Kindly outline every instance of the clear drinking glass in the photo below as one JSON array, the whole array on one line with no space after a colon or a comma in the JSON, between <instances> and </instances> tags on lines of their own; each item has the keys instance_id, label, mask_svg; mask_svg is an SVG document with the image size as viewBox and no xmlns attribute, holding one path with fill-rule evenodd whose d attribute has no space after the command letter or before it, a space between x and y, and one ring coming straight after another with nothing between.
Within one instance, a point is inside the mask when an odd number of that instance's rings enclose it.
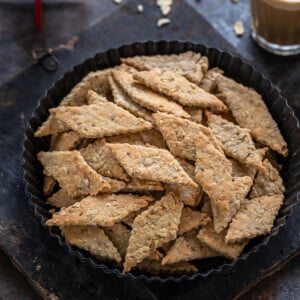
<instances>
[{"instance_id":1,"label":"clear drinking glass","mask_svg":"<svg viewBox=\"0 0 300 300\"><path fill-rule=\"evenodd\" d=\"M300 0L251 0L252 16L252 36L259 45L265 49L275 54L284 55L294 55L300 53Z\"/></svg>"}]
</instances>

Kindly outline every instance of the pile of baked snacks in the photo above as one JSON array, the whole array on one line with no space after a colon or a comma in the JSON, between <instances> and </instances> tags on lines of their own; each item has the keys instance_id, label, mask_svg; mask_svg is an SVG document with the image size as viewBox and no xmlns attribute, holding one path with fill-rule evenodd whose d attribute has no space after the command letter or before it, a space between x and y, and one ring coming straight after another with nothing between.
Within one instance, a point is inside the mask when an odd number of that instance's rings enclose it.
<instances>
[{"instance_id":1,"label":"pile of baked snacks","mask_svg":"<svg viewBox=\"0 0 300 300\"><path fill-rule=\"evenodd\" d=\"M121 59L122 64L116 67L89 73L62 100L59 106L49 109L50 116L35 132L36 138L51 135L50 151L37 153L44 170L44 193L47 198L47 203L54 207L50 210L52 217L45 223L50 226L58 226L66 242L88 251L101 262L109 261L126 272L137 270L151 274L175 274L197 272L197 267L193 264L196 260L221 256L234 260L239 257L249 240L257 236L269 234L284 198L285 189L276 164L269 152L274 151L284 156L288 155L287 145L261 97L257 92L226 77L221 69L215 68L210 69L207 57L191 51L177 55L139 56Z\"/></svg>"}]
</instances>

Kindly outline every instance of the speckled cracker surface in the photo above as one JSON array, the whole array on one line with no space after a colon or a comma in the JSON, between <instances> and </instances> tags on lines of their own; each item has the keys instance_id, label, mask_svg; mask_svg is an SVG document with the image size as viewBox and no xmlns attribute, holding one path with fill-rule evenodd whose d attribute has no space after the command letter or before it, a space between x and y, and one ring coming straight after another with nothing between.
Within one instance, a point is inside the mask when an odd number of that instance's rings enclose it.
<instances>
[{"instance_id":1,"label":"speckled cracker surface","mask_svg":"<svg viewBox=\"0 0 300 300\"><path fill-rule=\"evenodd\" d=\"M225 238L226 232L225 230L220 233L216 233L211 226L207 226L202 228L201 229L197 236L197 237L203 246L204 245L210 248L221 255L226 257L232 260L235 260L242 252L247 243L248 242L231 244L230 245L225 243Z\"/></svg>"},{"instance_id":2,"label":"speckled cracker surface","mask_svg":"<svg viewBox=\"0 0 300 300\"><path fill-rule=\"evenodd\" d=\"M104 189L110 187L106 180L89 166L84 160L79 151L55 151L53 152L42 152L38 153L38 158L44 168L43 172L48 176L53 176L59 183L61 187L66 190L70 197L76 197L84 195L95 195Z\"/></svg>"},{"instance_id":3,"label":"speckled cracker surface","mask_svg":"<svg viewBox=\"0 0 300 300\"><path fill-rule=\"evenodd\" d=\"M253 181L255 176L257 172L257 170L248 167L242 164L238 161L234 159L230 159L230 161L232 165L232 176L235 177L240 177L247 176L251 177L252 181Z\"/></svg>"},{"instance_id":4,"label":"speckled cracker surface","mask_svg":"<svg viewBox=\"0 0 300 300\"><path fill-rule=\"evenodd\" d=\"M275 121L273 119L261 97L255 90L244 86L227 77L220 75L217 80L218 88L224 100L232 112L232 113L238 124L242 127L250 129L251 135L258 141L263 144L268 146L282 155L287 156L288 152L287 145L282 136Z\"/></svg>"},{"instance_id":5,"label":"speckled cracker surface","mask_svg":"<svg viewBox=\"0 0 300 300\"><path fill-rule=\"evenodd\" d=\"M190 120L197 123L202 124L203 116L203 112L201 108L195 107L191 107L185 106L184 109L191 117L190 116Z\"/></svg>"},{"instance_id":6,"label":"speckled cracker surface","mask_svg":"<svg viewBox=\"0 0 300 300\"><path fill-rule=\"evenodd\" d=\"M99 104L106 103L109 101L103 96L98 94L94 91L92 90L88 90L87 93L87 103L88 105L95 104Z\"/></svg>"},{"instance_id":7,"label":"speckled cracker surface","mask_svg":"<svg viewBox=\"0 0 300 300\"><path fill-rule=\"evenodd\" d=\"M283 184L282 178L281 178L279 173L266 158L263 162L263 167L264 165L265 169L258 172L254 181L254 184L250 193L250 199L259 197L264 196L269 196L274 195L281 194L285 192L285 188Z\"/></svg>"},{"instance_id":8,"label":"speckled cracker surface","mask_svg":"<svg viewBox=\"0 0 300 300\"><path fill-rule=\"evenodd\" d=\"M207 92L213 92L216 86L216 80L219 75L224 73L223 70L222 70L218 68L213 68L209 70L208 70L204 77L199 85L199 87L206 91Z\"/></svg>"},{"instance_id":9,"label":"speckled cracker surface","mask_svg":"<svg viewBox=\"0 0 300 300\"><path fill-rule=\"evenodd\" d=\"M196 236L191 236L187 237L179 237L163 259L162 261L162 265L172 264L183 261L188 261L197 259L201 259L218 256L218 254L214 251L208 247L202 245Z\"/></svg>"},{"instance_id":10,"label":"speckled cracker surface","mask_svg":"<svg viewBox=\"0 0 300 300\"><path fill-rule=\"evenodd\" d=\"M60 189L55 193L50 196L47 200L47 203L57 208L67 207L72 205L77 202L83 199L83 197L76 197L78 198L70 197L68 194L64 189Z\"/></svg>"},{"instance_id":11,"label":"speckled cracker surface","mask_svg":"<svg viewBox=\"0 0 300 300\"><path fill-rule=\"evenodd\" d=\"M109 75L110 76L112 68L107 69L94 72L91 72L84 77L78 84L74 86L68 95L64 97L60 104L62 106L78 106L87 104L86 98L88 90L93 90L99 94L106 97L109 95L110 91L108 80Z\"/></svg>"},{"instance_id":12,"label":"speckled cracker surface","mask_svg":"<svg viewBox=\"0 0 300 300\"><path fill-rule=\"evenodd\" d=\"M81 139L78 133L71 131L69 132L62 133L60 134L52 135L51 137L50 146L50 150L53 151L61 151L72 150L76 148L79 144L81 140Z\"/></svg>"},{"instance_id":13,"label":"speckled cracker surface","mask_svg":"<svg viewBox=\"0 0 300 300\"><path fill-rule=\"evenodd\" d=\"M112 260L118 262L122 261L120 255L117 249L109 239L101 228L92 226L63 226L59 229L61 229L62 234L65 238L66 242L90 252L92 254L100 257L104 260Z\"/></svg>"},{"instance_id":14,"label":"speckled cracker surface","mask_svg":"<svg viewBox=\"0 0 300 300\"><path fill-rule=\"evenodd\" d=\"M140 118L137 118L132 114L111 102L105 102L107 103L102 103L87 105L76 107L67 107L63 106L51 109L50 110L55 116L55 118L67 124L67 126L74 131L78 132L81 137L88 138L99 138L104 136L108 136L120 134L133 133L152 128L152 125L148 122Z\"/></svg>"},{"instance_id":15,"label":"speckled cracker surface","mask_svg":"<svg viewBox=\"0 0 300 300\"><path fill-rule=\"evenodd\" d=\"M182 202L171 193L165 196L159 201L158 201L148 209L135 218L132 231L130 237L124 265L124 272L128 272L139 263L149 256L152 250L157 248L170 241L176 239L178 227L179 226L182 207Z\"/></svg>"},{"instance_id":16,"label":"speckled cracker surface","mask_svg":"<svg viewBox=\"0 0 300 300\"><path fill-rule=\"evenodd\" d=\"M226 237L226 242L229 243L241 242L245 240L253 238L257 236L268 234L270 233L273 226L274 221L282 204L283 200L283 195L264 196L259 198L254 198L248 201L246 201L242 204L240 209L236 215L233 219L229 227Z\"/></svg>"},{"instance_id":17,"label":"speckled cracker surface","mask_svg":"<svg viewBox=\"0 0 300 300\"><path fill-rule=\"evenodd\" d=\"M130 231L126 226L119 223L117 223L110 227L104 227L103 229L105 233L113 244L118 250L120 254L122 259L125 257L128 245L130 235Z\"/></svg>"},{"instance_id":18,"label":"speckled cracker surface","mask_svg":"<svg viewBox=\"0 0 300 300\"><path fill-rule=\"evenodd\" d=\"M120 221L129 214L142 208L147 206L152 197L148 196L140 196L129 194L102 194L104 195L93 196L89 196L69 207L63 208L52 216L52 218L45 223L50 226L73 225L90 225L111 226L115 223Z\"/></svg>"},{"instance_id":19,"label":"speckled cracker surface","mask_svg":"<svg viewBox=\"0 0 300 300\"><path fill-rule=\"evenodd\" d=\"M183 207L182 211L179 228L178 231L178 235L182 235L187 232L202 225L205 225L212 219L209 217L205 214L198 211L193 210L187 207Z\"/></svg>"},{"instance_id":20,"label":"speckled cracker surface","mask_svg":"<svg viewBox=\"0 0 300 300\"><path fill-rule=\"evenodd\" d=\"M130 112L136 116L144 119L151 123L155 123L152 117L152 112L131 100L131 99L122 89L115 81L111 76L109 79L110 86L112 91L113 99L113 101L118 105L122 107Z\"/></svg>"},{"instance_id":21,"label":"speckled cracker surface","mask_svg":"<svg viewBox=\"0 0 300 300\"><path fill-rule=\"evenodd\" d=\"M105 137L105 140L110 143L125 143L137 145L145 145L145 142L141 134L142 134L143 131L139 133L124 134L107 137Z\"/></svg>"},{"instance_id":22,"label":"speckled cracker surface","mask_svg":"<svg viewBox=\"0 0 300 300\"><path fill-rule=\"evenodd\" d=\"M125 181L129 181L129 177L114 156L110 149L107 145L104 140L98 139L94 143L90 144L85 148L80 149L80 152L87 164L91 166L94 170L103 176L114 178Z\"/></svg>"},{"instance_id":23,"label":"speckled cracker surface","mask_svg":"<svg viewBox=\"0 0 300 300\"><path fill-rule=\"evenodd\" d=\"M158 92L170 97L182 105L187 106L195 106L203 108L209 108L221 111L228 110L224 103L215 96L211 94L206 92L195 84L189 81L184 77L178 74L168 71L164 71L156 69L152 71L145 71L139 72L133 75L133 78L142 84Z\"/></svg>"},{"instance_id":24,"label":"speckled cracker surface","mask_svg":"<svg viewBox=\"0 0 300 300\"><path fill-rule=\"evenodd\" d=\"M145 56L138 56L126 58L121 58L121 61L124 63L134 67L139 70L149 70L157 68L161 69L175 72L185 77L189 80L198 84L200 83L203 77L203 73L207 72L208 64L208 60L201 57L201 54L190 51L184 53L178 54L165 55Z\"/></svg>"},{"instance_id":25,"label":"speckled cracker surface","mask_svg":"<svg viewBox=\"0 0 300 300\"><path fill-rule=\"evenodd\" d=\"M58 120L52 115L50 114L47 120L44 122L42 124L36 131L34 134L35 137L41 137L49 135L55 135L68 130L70 128L65 123Z\"/></svg>"},{"instance_id":26,"label":"speckled cracker surface","mask_svg":"<svg viewBox=\"0 0 300 300\"><path fill-rule=\"evenodd\" d=\"M149 89L137 83L133 79L133 75L127 72L119 70L115 70L113 73L113 77L115 80L121 87L124 91L133 101L139 105L156 112L161 111L177 115L183 117L189 118L190 117L188 113L184 111L184 110L180 105L164 96Z\"/></svg>"},{"instance_id":27,"label":"speckled cracker surface","mask_svg":"<svg viewBox=\"0 0 300 300\"><path fill-rule=\"evenodd\" d=\"M208 124L212 131L216 137L220 141L223 150L226 155L233 158L250 167L258 169L263 169L262 162L259 155L256 150L255 146L248 129L243 128L230 122L215 114L207 113Z\"/></svg>"},{"instance_id":28,"label":"speckled cracker surface","mask_svg":"<svg viewBox=\"0 0 300 300\"><path fill-rule=\"evenodd\" d=\"M166 183L175 183L193 187L198 187L185 172L176 159L167 150L156 148L125 144L108 144L110 148L121 165L131 177L148 180L160 181Z\"/></svg>"},{"instance_id":29,"label":"speckled cracker surface","mask_svg":"<svg viewBox=\"0 0 300 300\"><path fill-rule=\"evenodd\" d=\"M215 138L210 129L194 122L181 118L163 113L154 113L153 116L156 124L158 128L162 134L172 154L179 157L194 161L196 160L196 147L195 145L197 140L202 138L208 140L218 147L220 147L219 142Z\"/></svg>"}]
</instances>

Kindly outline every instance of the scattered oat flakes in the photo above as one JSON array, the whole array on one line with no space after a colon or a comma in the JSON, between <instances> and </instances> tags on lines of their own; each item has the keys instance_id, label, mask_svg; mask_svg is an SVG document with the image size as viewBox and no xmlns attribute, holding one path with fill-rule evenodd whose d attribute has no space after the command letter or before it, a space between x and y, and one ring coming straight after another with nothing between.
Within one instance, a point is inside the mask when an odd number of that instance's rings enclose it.
<instances>
[{"instance_id":1,"label":"scattered oat flakes","mask_svg":"<svg viewBox=\"0 0 300 300\"><path fill-rule=\"evenodd\" d=\"M244 31L244 26L242 21L237 21L234 25L234 29L236 36L240 37L240 36L244 35L245 29Z\"/></svg>"},{"instance_id":2,"label":"scattered oat flakes","mask_svg":"<svg viewBox=\"0 0 300 300\"><path fill-rule=\"evenodd\" d=\"M137 6L137 10L140 14L141 13L144 11L144 6L142 4L138 4Z\"/></svg>"},{"instance_id":3,"label":"scattered oat flakes","mask_svg":"<svg viewBox=\"0 0 300 300\"><path fill-rule=\"evenodd\" d=\"M146 207L150 201L153 201L153 198L149 196L141 196L130 194L102 194L104 195L93 196L89 196L67 208L63 208L52 216L52 218L45 223L50 226L75 225L97 225L106 227L111 226L120 221L129 214L134 211L136 211L143 207Z\"/></svg>"},{"instance_id":4,"label":"scattered oat flakes","mask_svg":"<svg viewBox=\"0 0 300 300\"><path fill-rule=\"evenodd\" d=\"M157 23L157 27L159 28L166 25L170 23L170 19L168 18L161 18L159 19L158 19Z\"/></svg>"},{"instance_id":5,"label":"scattered oat flakes","mask_svg":"<svg viewBox=\"0 0 300 300\"><path fill-rule=\"evenodd\" d=\"M124 266L124 272L128 272L139 263L149 256L151 252L166 243L176 238L183 204L177 197L170 193L158 201L148 209L135 218L129 241L129 245L126 254Z\"/></svg>"},{"instance_id":6,"label":"scattered oat flakes","mask_svg":"<svg viewBox=\"0 0 300 300\"><path fill-rule=\"evenodd\" d=\"M122 0L113 0L115 4L118 4L122 3Z\"/></svg>"}]
</instances>

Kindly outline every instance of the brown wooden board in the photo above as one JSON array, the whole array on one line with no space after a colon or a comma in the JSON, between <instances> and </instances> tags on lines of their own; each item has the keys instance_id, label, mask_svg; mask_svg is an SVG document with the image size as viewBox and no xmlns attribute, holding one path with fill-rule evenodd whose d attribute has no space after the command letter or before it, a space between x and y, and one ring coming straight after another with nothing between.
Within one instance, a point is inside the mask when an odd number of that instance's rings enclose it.
<instances>
[{"instance_id":1,"label":"brown wooden board","mask_svg":"<svg viewBox=\"0 0 300 300\"><path fill-rule=\"evenodd\" d=\"M156 21L160 13L145 0L141 2L149 12L142 18L136 18L136 1L130 1L92 27L81 34L80 39L73 51L61 49L54 52L60 63L57 72L49 73L39 65L32 66L0 88L1 107L0 111L0 247L11 257L13 262L25 275L42 297L49 298L56 296L60 299L90 299L94 298L109 299L195 299L230 299L239 294L272 272L282 263L295 255L299 251L300 239L298 232L300 227L300 206L296 206L294 215L288 218L287 224L269 244L243 262L238 262L232 270L226 270L220 274L214 274L207 278L179 284L147 284L137 281L119 279L94 269L72 257L49 234L40 224L28 202L22 181L21 158L24 130L37 101L51 85L65 72L84 59L97 53L122 44L129 44L136 41L165 39L170 40L189 40L233 51L232 47L197 13L189 6L182 1L175 1L172 11L172 18L178 20L162 29L156 29ZM298 88L296 84L300 78L299 59L283 60L261 53L259 55L266 56L265 60L261 59L259 67L263 70L267 69L272 80L276 82L282 74L291 68L298 68L299 72L292 78L288 89L283 91L293 97ZM178 24L186 24L180 28ZM282 73L277 71L280 66ZM247 52L241 53L247 57Z\"/></svg>"}]
</instances>

